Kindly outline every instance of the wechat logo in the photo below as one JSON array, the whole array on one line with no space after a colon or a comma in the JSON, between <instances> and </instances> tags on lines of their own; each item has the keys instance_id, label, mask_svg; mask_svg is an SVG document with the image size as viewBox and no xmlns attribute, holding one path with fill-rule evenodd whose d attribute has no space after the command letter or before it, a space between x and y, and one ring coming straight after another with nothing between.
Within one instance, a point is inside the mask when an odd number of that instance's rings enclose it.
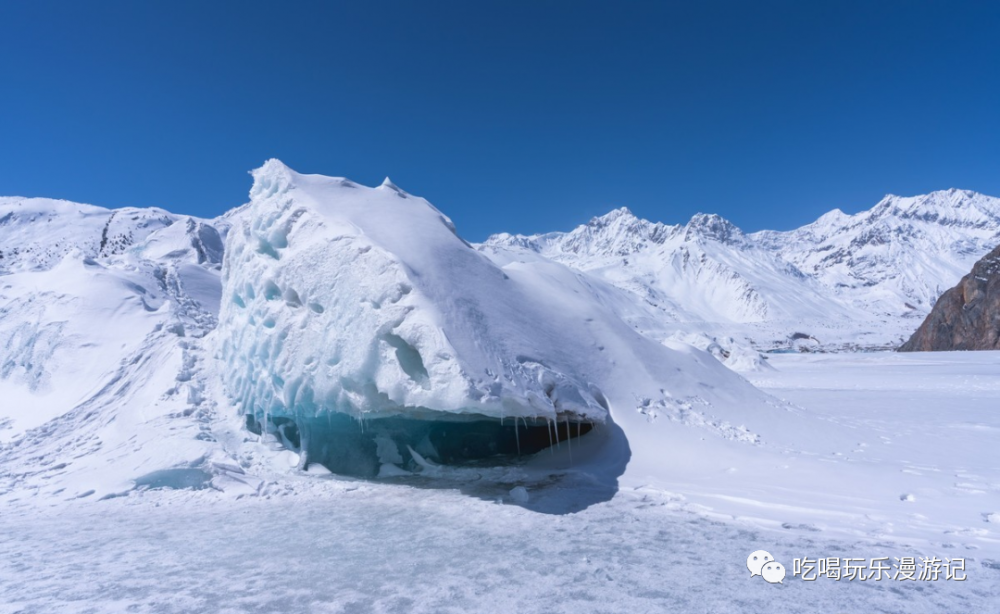
<instances>
[{"instance_id":1,"label":"wechat logo","mask_svg":"<svg viewBox=\"0 0 1000 614\"><path fill-rule=\"evenodd\" d=\"M773 556L766 551L759 550L751 553L747 558L746 566L751 573L751 577L759 575L767 582L771 584L781 583L785 575L785 569L783 565L774 560Z\"/></svg>"}]
</instances>

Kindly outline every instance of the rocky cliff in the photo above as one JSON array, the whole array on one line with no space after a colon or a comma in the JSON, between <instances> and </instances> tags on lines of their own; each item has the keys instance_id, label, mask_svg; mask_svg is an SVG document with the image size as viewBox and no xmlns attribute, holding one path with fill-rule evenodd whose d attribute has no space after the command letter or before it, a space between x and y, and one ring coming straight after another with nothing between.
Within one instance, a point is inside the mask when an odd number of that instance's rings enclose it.
<instances>
[{"instance_id":1,"label":"rocky cliff","mask_svg":"<svg viewBox=\"0 0 1000 614\"><path fill-rule=\"evenodd\" d=\"M961 280L958 285L943 294L923 323L908 341L898 351L996 350L1000 348L1000 246L973 265L972 271Z\"/></svg>"}]
</instances>

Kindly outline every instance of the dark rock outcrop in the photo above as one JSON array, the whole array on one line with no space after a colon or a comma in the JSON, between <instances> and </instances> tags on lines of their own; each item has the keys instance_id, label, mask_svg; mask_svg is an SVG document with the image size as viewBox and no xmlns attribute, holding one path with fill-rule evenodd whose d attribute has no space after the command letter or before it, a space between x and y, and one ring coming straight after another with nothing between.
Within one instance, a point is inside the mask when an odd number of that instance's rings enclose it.
<instances>
[{"instance_id":1,"label":"dark rock outcrop","mask_svg":"<svg viewBox=\"0 0 1000 614\"><path fill-rule=\"evenodd\" d=\"M898 351L996 350L1000 349L1000 246L975 264L971 273L962 278L958 285L943 294L923 323L908 341Z\"/></svg>"}]
</instances>

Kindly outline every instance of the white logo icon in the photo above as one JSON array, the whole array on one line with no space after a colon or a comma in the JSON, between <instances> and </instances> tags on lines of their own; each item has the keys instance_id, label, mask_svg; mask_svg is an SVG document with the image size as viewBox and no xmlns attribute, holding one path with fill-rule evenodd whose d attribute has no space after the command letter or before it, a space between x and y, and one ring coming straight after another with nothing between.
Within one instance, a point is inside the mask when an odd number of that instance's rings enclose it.
<instances>
[{"instance_id":1,"label":"white logo icon","mask_svg":"<svg viewBox=\"0 0 1000 614\"><path fill-rule=\"evenodd\" d=\"M761 575L761 571L765 563L775 561L772 555L764 550L759 550L752 553L748 556L746 565L751 573L751 577Z\"/></svg>"},{"instance_id":2,"label":"white logo icon","mask_svg":"<svg viewBox=\"0 0 1000 614\"><path fill-rule=\"evenodd\" d=\"M751 553L747 559L746 566L751 573L751 577L761 575L765 581L772 584L781 583L785 575L785 570L784 566L777 562L769 552L760 550Z\"/></svg>"},{"instance_id":3,"label":"white logo icon","mask_svg":"<svg viewBox=\"0 0 1000 614\"><path fill-rule=\"evenodd\" d=\"M775 562L770 562L765 565L762 570L762 576L764 580L771 584L782 583L782 581L785 576L785 569L782 564Z\"/></svg>"}]
</instances>

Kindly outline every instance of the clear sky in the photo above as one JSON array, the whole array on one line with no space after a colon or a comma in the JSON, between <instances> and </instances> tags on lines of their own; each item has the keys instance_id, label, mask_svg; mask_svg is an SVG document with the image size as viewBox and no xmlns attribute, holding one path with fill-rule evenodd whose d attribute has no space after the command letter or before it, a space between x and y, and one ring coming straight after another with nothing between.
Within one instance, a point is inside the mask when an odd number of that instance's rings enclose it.
<instances>
[{"instance_id":1,"label":"clear sky","mask_svg":"<svg viewBox=\"0 0 1000 614\"><path fill-rule=\"evenodd\" d=\"M1000 2L843 1L605 2L532 0L383 2L207 1L51 2L0 2L0 194L64 198L111 207L158 205L177 212L213 216L244 202L250 183L247 171L276 156L298 171L344 176L375 186L387 175L407 191L426 197L454 219L464 237L479 241L492 232L539 232L569 228L620 205L650 219L677 224L699 211L719 213L747 230L796 227L837 206L851 213L871 206L886 193L910 195L957 186L1000 196Z\"/></svg>"}]
</instances>

